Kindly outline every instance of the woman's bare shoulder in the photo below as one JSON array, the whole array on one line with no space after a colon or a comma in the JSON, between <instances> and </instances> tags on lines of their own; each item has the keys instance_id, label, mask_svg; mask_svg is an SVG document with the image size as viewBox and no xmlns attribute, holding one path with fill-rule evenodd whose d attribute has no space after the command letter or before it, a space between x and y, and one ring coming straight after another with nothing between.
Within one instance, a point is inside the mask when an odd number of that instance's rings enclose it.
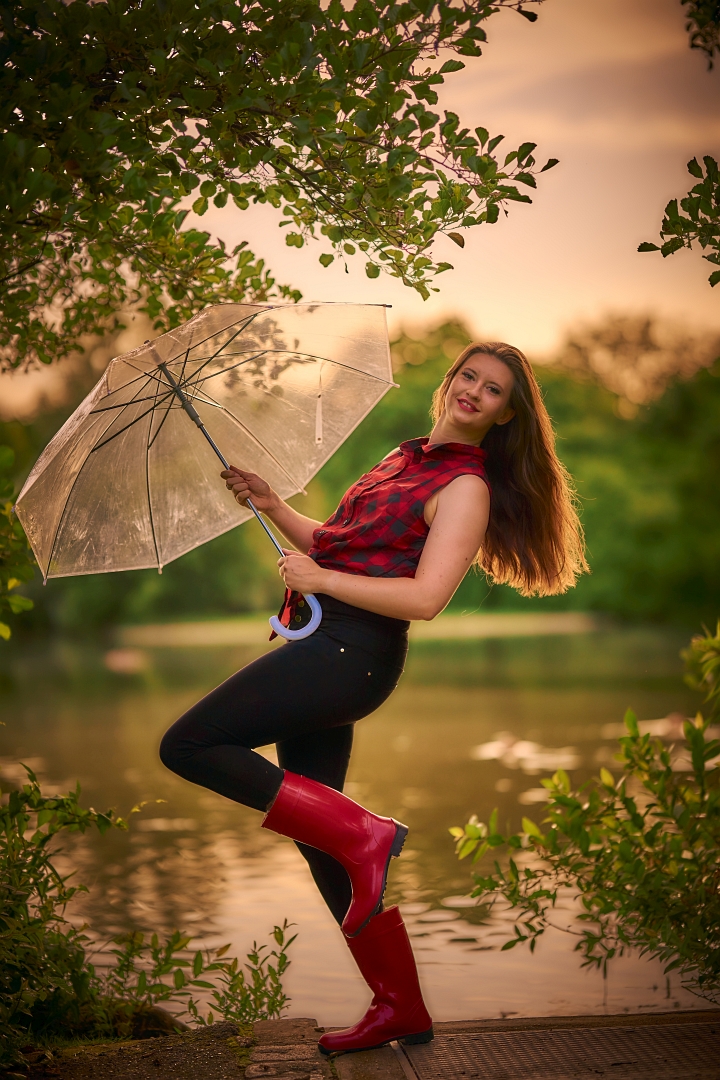
<instances>
[{"instance_id":1,"label":"woman's bare shoulder","mask_svg":"<svg viewBox=\"0 0 720 1080\"><path fill-rule=\"evenodd\" d=\"M443 496L458 493L466 494L474 491L480 494L489 492L488 486L486 482L482 477L475 473L468 473L455 477L438 492L438 496Z\"/></svg>"},{"instance_id":2,"label":"woman's bare shoulder","mask_svg":"<svg viewBox=\"0 0 720 1080\"><path fill-rule=\"evenodd\" d=\"M482 516L489 502L489 489L484 480L476 474L463 474L450 481L443 487L432 495L426 503L424 516L427 524L431 525L440 506L452 515L457 507L468 508L475 507Z\"/></svg>"}]
</instances>

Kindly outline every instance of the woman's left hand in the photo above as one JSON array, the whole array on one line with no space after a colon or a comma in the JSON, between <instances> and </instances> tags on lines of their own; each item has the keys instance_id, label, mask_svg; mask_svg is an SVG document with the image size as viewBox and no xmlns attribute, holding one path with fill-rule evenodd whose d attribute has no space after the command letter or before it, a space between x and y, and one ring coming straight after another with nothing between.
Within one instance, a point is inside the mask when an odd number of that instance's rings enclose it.
<instances>
[{"instance_id":1,"label":"woman's left hand","mask_svg":"<svg viewBox=\"0 0 720 1080\"><path fill-rule=\"evenodd\" d=\"M279 571L284 580L287 587L304 595L323 591L323 583L331 572L318 566L316 562L308 556L292 551L287 551L284 557L278 561Z\"/></svg>"}]
</instances>

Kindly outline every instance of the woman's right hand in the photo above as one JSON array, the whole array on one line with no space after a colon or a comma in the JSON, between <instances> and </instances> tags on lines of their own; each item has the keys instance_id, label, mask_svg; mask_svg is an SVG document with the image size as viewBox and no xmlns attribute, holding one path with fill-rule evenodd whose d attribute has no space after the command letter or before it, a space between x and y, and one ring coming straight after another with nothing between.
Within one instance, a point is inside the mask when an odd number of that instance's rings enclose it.
<instances>
[{"instance_id":1,"label":"woman's right hand","mask_svg":"<svg viewBox=\"0 0 720 1080\"><path fill-rule=\"evenodd\" d=\"M256 508L260 511L267 513L278 507L281 501L268 483L256 474L242 470L231 465L228 470L221 472L221 476L226 482L227 487L241 505L246 505L246 499L251 498Z\"/></svg>"}]
</instances>

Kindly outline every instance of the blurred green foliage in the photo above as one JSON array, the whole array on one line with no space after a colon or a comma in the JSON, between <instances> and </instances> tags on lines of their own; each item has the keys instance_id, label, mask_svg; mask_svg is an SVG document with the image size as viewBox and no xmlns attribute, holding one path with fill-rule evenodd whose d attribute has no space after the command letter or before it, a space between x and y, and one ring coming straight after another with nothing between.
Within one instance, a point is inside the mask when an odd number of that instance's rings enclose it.
<instances>
[{"instance_id":1,"label":"blurred green foliage","mask_svg":"<svg viewBox=\"0 0 720 1080\"><path fill-rule=\"evenodd\" d=\"M0 619L7 614L13 615L32 609L33 603L28 597L17 592L18 586L33 579L34 559L20 524L12 512L12 501L14 485L11 475L15 461L15 453L11 447L0 444ZM11 627L5 622L0 620L0 639L8 640L11 635Z\"/></svg>"},{"instance_id":2,"label":"blurred green foliage","mask_svg":"<svg viewBox=\"0 0 720 1080\"><path fill-rule=\"evenodd\" d=\"M624 400L586 373L544 366L537 368L547 404L557 430L560 455L576 478L592 571L568 595L526 601L507 587L489 587L482 575L471 572L451 603L454 610L498 609L593 610L632 620L657 620L688 625L713 620L720 605L720 501L717 497L717 477L720 473L720 362L687 377L670 378L662 396L641 407ZM50 581L44 589L37 580L28 591L37 609L19 617L19 624L81 632L120 622L206 617L278 607L282 595L273 550L256 524L250 522L166 566L162 575L149 571ZM416 340L406 334L392 345L399 390L391 390L311 483L307 497L297 496L294 503L304 512L324 520L349 485L402 440L428 432L431 394L452 360L469 339L464 327L451 321ZM68 411L44 415L32 424L0 424L0 442L14 446L19 467L25 473ZM93 379L88 373L87 385L75 385L73 407Z\"/></svg>"}]
</instances>

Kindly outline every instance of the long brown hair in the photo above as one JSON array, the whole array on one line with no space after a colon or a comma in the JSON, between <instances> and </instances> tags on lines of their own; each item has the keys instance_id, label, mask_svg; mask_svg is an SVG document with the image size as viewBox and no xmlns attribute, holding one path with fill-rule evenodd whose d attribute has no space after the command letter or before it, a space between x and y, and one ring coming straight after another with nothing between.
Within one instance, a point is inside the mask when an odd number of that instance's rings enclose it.
<instances>
[{"instance_id":1,"label":"long brown hair","mask_svg":"<svg viewBox=\"0 0 720 1080\"><path fill-rule=\"evenodd\" d=\"M570 476L556 455L554 431L531 365L521 351L505 343L486 342L467 345L448 371L433 397L431 416L436 424L442 414L450 384L471 356L480 353L495 357L506 365L515 377L509 406L516 411L514 417L503 425L494 425L483 439L482 448L487 452L486 469L492 490L490 521L477 562L493 582L512 586L525 596L560 594L573 586L579 574L588 570L584 552L584 538L576 507L576 499Z\"/></svg>"}]
</instances>

